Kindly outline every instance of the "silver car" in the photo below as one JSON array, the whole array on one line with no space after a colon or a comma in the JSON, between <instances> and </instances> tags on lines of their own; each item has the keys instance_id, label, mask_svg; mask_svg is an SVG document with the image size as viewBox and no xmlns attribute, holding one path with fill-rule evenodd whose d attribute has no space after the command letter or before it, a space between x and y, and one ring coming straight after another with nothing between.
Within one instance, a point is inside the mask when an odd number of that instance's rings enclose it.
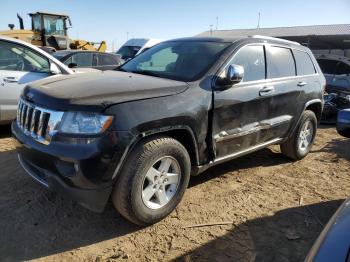
<instances>
[{"instance_id":1,"label":"silver car","mask_svg":"<svg viewBox=\"0 0 350 262\"><path fill-rule=\"evenodd\" d=\"M30 82L44 78L51 77L57 77L58 75L71 74L75 73L75 72L47 53L39 48L23 41L17 39L0 36L0 124L5 124L16 118L16 113L18 100L24 86Z\"/></svg>"}]
</instances>

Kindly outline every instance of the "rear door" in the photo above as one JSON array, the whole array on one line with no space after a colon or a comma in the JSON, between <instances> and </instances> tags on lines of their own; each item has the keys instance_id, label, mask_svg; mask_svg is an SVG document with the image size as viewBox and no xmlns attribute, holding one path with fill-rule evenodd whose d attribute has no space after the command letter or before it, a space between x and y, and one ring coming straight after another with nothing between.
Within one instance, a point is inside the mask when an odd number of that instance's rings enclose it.
<instances>
[{"instance_id":1,"label":"rear door","mask_svg":"<svg viewBox=\"0 0 350 262\"><path fill-rule=\"evenodd\" d=\"M102 54L96 54L97 58L97 66L94 68L101 70L110 70L114 69L119 65L117 59L112 55L106 54L100 53Z\"/></svg>"},{"instance_id":2,"label":"rear door","mask_svg":"<svg viewBox=\"0 0 350 262\"><path fill-rule=\"evenodd\" d=\"M65 63L67 66L69 63L73 63L77 64L76 68L92 68L93 66L93 53L87 52L79 52L77 53L72 55L70 59L68 59Z\"/></svg>"},{"instance_id":3,"label":"rear door","mask_svg":"<svg viewBox=\"0 0 350 262\"><path fill-rule=\"evenodd\" d=\"M303 88L298 86L299 81L296 76L296 66L292 50L288 47L268 44L266 47L267 73L267 79L268 85L274 89L274 95L270 96L269 105L269 118L266 122L266 129L263 130L261 136L262 141L266 141L278 137L283 138L287 133L295 116L298 115L300 105L300 95Z\"/></svg>"},{"instance_id":4,"label":"rear door","mask_svg":"<svg viewBox=\"0 0 350 262\"><path fill-rule=\"evenodd\" d=\"M213 132L213 136L217 161L234 154L252 147L260 143L261 125L264 121L269 118L269 101L274 92L268 92L268 87L265 79L266 73L264 45L255 44L242 47L233 55L233 57L227 66L234 64L244 66L244 76L243 81L225 90L217 91L214 92ZM266 92L262 95L264 88Z\"/></svg>"},{"instance_id":5,"label":"rear door","mask_svg":"<svg viewBox=\"0 0 350 262\"><path fill-rule=\"evenodd\" d=\"M8 41L4 41L0 40L0 120L3 121L13 120L16 116L17 104L18 100L24 86L30 82L46 77L50 75L50 65L49 60L28 47L24 46Z\"/></svg>"}]
</instances>

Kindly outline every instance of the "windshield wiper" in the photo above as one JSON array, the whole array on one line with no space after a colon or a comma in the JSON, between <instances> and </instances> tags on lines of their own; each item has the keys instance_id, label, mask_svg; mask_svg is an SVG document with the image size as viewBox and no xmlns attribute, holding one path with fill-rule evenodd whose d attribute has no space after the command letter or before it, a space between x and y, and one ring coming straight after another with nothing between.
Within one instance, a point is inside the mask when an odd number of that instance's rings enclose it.
<instances>
[{"instance_id":1,"label":"windshield wiper","mask_svg":"<svg viewBox=\"0 0 350 262\"><path fill-rule=\"evenodd\" d=\"M132 73L147 75L149 76L160 77L160 75L152 71L142 70L136 70L134 71L129 71Z\"/></svg>"}]
</instances>

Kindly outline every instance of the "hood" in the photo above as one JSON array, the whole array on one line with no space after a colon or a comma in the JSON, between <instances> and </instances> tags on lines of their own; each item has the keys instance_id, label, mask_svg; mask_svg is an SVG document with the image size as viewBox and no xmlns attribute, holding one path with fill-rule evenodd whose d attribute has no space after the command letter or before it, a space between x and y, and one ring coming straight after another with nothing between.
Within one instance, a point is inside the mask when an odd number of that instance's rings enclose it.
<instances>
[{"instance_id":1,"label":"hood","mask_svg":"<svg viewBox=\"0 0 350 262\"><path fill-rule=\"evenodd\" d=\"M98 72L68 75L43 79L30 84L24 89L23 96L28 100L36 104L56 110L68 110L73 107L77 107L82 105L86 106L102 108L114 104L138 100L165 96L174 95L184 91L188 88L188 84L184 82L143 75L117 71L100 71Z\"/></svg>"}]
</instances>

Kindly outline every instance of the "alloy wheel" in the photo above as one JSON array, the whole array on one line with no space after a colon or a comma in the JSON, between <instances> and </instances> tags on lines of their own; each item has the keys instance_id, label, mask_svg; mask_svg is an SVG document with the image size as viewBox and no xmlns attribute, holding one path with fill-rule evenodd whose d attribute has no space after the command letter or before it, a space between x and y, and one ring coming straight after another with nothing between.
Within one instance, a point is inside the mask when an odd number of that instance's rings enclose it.
<instances>
[{"instance_id":1,"label":"alloy wheel","mask_svg":"<svg viewBox=\"0 0 350 262\"><path fill-rule=\"evenodd\" d=\"M158 209L164 207L173 198L177 191L181 176L181 171L180 166L177 160L170 156L166 156L157 160L149 169L145 175L145 177L142 188L142 201L148 208L153 209Z\"/></svg>"}]
</instances>

